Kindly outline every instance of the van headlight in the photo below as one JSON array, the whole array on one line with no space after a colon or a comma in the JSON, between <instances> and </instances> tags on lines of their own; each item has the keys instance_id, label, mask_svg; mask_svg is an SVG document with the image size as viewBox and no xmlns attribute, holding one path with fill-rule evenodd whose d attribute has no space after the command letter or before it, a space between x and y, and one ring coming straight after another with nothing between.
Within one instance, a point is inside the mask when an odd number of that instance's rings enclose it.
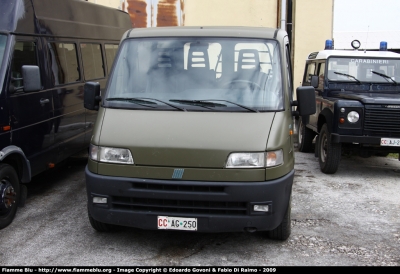
<instances>
[{"instance_id":1,"label":"van headlight","mask_svg":"<svg viewBox=\"0 0 400 274\"><path fill-rule=\"evenodd\" d=\"M129 149L121 148L104 147L100 146L96 146L91 144L90 147L89 155L90 159L95 161L102 162L110 163L129 164L134 164L133 158L131 153Z\"/></svg>"},{"instance_id":2,"label":"van headlight","mask_svg":"<svg viewBox=\"0 0 400 274\"><path fill-rule=\"evenodd\" d=\"M281 149L276 151L265 152L255 153L233 153L229 155L226 165L226 168L256 168L271 167L281 165L283 162L283 153Z\"/></svg>"}]
</instances>

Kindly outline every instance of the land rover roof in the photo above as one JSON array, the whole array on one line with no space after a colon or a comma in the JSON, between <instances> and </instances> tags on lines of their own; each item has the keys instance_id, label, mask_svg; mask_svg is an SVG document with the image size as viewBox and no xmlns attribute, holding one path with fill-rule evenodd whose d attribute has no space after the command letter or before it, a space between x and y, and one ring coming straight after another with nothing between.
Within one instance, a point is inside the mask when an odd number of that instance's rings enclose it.
<instances>
[{"instance_id":1,"label":"land rover roof","mask_svg":"<svg viewBox=\"0 0 400 274\"><path fill-rule=\"evenodd\" d=\"M341 57L365 57L386 58L400 58L400 54L388 51L374 51L354 50L322 50L322 51L310 53L307 60L323 59L321 60L327 59L332 56Z\"/></svg>"},{"instance_id":2,"label":"land rover roof","mask_svg":"<svg viewBox=\"0 0 400 274\"><path fill-rule=\"evenodd\" d=\"M284 30L274 28L258 27L240 27L224 26L202 27L201 26L195 27L183 26L185 27L169 27L147 28L137 28L129 30L123 35L123 39L135 37L180 37L178 36L186 37L190 36L197 37L232 37L255 38L268 38L277 39L288 35Z\"/></svg>"}]
</instances>

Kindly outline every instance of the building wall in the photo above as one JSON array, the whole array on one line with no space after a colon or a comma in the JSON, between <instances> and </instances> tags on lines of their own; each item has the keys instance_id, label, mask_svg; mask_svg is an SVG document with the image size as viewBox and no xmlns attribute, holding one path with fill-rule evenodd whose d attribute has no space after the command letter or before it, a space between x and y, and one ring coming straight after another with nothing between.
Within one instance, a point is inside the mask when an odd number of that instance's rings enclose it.
<instances>
[{"instance_id":1,"label":"building wall","mask_svg":"<svg viewBox=\"0 0 400 274\"><path fill-rule=\"evenodd\" d=\"M115 8L120 8L120 4L121 0L88 0L88 2L90 2L98 4L107 6Z\"/></svg>"},{"instance_id":2,"label":"building wall","mask_svg":"<svg viewBox=\"0 0 400 274\"><path fill-rule=\"evenodd\" d=\"M276 28L280 26L280 10L281 0L88 0L91 2L121 9L129 12L132 21L136 27L144 27L166 25L205 26L215 25L236 26L253 26L272 27ZM293 4L293 21L292 46L294 77L294 89L301 84L306 56L311 52L324 49L325 39L332 39L333 10L333 0L292 0ZM163 14L158 14L159 9ZM170 11L174 9L176 14Z\"/></svg>"},{"instance_id":3,"label":"building wall","mask_svg":"<svg viewBox=\"0 0 400 274\"><path fill-rule=\"evenodd\" d=\"M279 0L184 0L184 25L189 26L208 26L212 25L239 26L253 26L274 27L278 27L278 4Z\"/></svg>"},{"instance_id":4,"label":"building wall","mask_svg":"<svg viewBox=\"0 0 400 274\"><path fill-rule=\"evenodd\" d=\"M293 36L292 45L294 57L293 59L294 75L294 88L295 88L301 85L304 71L305 61L309 53L325 49L324 48L326 39L332 39L333 9L333 0L293 0Z\"/></svg>"}]
</instances>

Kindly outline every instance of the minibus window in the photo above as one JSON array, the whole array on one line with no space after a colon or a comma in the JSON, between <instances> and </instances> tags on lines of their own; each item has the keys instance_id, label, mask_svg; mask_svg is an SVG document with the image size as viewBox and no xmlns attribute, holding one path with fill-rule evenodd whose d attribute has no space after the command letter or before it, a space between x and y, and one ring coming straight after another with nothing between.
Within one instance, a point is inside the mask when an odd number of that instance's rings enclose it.
<instances>
[{"instance_id":1,"label":"minibus window","mask_svg":"<svg viewBox=\"0 0 400 274\"><path fill-rule=\"evenodd\" d=\"M7 36L5 35L0 34L0 73L1 71L1 70L5 49L7 38ZM3 78L0 74L0 87L4 86L3 85Z\"/></svg>"},{"instance_id":2,"label":"minibus window","mask_svg":"<svg viewBox=\"0 0 400 274\"><path fill-rule=\"evenodd\" d=\"M32 41L17 41L14 48L13 59L11 64L11 68L12 78L11 80L13 85L16 90L20 90L23 88L22 73L22 65L38 65L37 60L36 43Z\"/></svg>"},{"instance_id":3,"label":"minibus window","mask_svg":"<svg viewBox=\"0 0 400 274\"><path fill-rule=\"evenodd\" d=\"M0 34L0 66L2 63L3 57L5 49L6 42L7 38L7 36L3 35Z\"/></svg>"},{"instance_id":4,"label":"minibus window","mask_svg":"<svg viewBox=\"0 0 400 274\"><path fill-rule=\"evenodd\" d=\"M114 60L118 49L118 45L112 44L105 44L105 50L107 65L107 70L108 74L109 74Z\"/></svg>"},{"instance_id":5,"label":"minibus window","mask_svg":"<svg viewBox=\"0 0 400 274\"><path fill-rule=\"evenodd\" d=\"M92 44L86 43L88 44L80 44L83 62L83 66L84 70L85 80L89 80L94 79L103 78L105 77L104 66L102 57L101 46L100 44Z\"/></svg>"},{"instance_id":6,"label":"minibus window","mask_svg":"<svg viewBox=\"0 0 400 274\"><path fill-rule=\"evenodd\" d=\"M56 86L58 85L76 82L80 80L79 69L75 44L69 43L50 43L49 46L50 55L51 59L50 60L52 75L53 84Z\"/></svg>"}]
</instances>

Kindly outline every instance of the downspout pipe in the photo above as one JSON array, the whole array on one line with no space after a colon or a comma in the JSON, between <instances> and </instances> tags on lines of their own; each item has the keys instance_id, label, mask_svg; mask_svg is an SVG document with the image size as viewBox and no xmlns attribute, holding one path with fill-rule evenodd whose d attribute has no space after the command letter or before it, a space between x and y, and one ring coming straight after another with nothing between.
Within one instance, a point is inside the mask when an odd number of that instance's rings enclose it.
<instances>
[{"instance_id":1,"label":"downspout pipe","mask_svg":"<svg viewBox=\"0 0 400 274\"><path fill-rule=\"evenodd\" d=\"M280 7L281 13L281 22L280 27L281 29L286 30L286 20L287 4L287 0L281 0L281 9Z\"/></svg>"}]
</instances>

